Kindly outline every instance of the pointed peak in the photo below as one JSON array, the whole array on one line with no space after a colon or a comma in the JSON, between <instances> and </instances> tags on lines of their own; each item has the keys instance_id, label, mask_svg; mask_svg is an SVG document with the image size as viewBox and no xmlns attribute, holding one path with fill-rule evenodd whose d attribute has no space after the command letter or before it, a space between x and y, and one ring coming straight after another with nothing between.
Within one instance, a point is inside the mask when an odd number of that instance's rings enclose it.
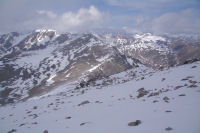
<instances>
[{"instance_id":1,"label":"pointed peak","mask_svg":"<svg viewBox=\"0 0 200 133\"><path fill-rule=\"evenodd\" d=\"M56 30L50 29L37 29L33 32L56 32Z\"/></svg>"}]
</instances>

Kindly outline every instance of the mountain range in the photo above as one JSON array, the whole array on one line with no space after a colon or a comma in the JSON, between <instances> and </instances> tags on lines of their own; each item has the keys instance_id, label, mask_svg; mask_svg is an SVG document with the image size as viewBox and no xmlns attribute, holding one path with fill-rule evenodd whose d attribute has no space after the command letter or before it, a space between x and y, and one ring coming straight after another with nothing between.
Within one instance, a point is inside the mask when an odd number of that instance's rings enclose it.
<instances>
[{"instance_id":1,"label":"mountain range","mask_svg":"<svg viewBox=\"0 0 200 133\"><path fill-rule=\"evenodd\" d=\"M1 87L0 94L0 103L3 105L7 103L11 103L46 93L65 83L77 82L77 87L88 85L95 85L95 81L139 66L141 64L154 69L160 69L167 68L183 64L187 61L193 59L200 59L200 41L196 36L196 39L191 39L191 37L177 36L162 36L154 35L150 33L138 34L103 33L83 33L79 34L65 33L58 34L55 30L47 29L39 29L28 33L23 33L13 32L6 34L0 36L0 83Z\"/></svg>"}]
</instances>

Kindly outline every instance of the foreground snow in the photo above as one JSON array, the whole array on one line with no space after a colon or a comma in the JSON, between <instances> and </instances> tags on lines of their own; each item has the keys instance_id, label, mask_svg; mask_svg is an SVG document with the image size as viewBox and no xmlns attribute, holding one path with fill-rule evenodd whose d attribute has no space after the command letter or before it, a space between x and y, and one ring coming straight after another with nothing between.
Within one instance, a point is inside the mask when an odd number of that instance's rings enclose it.
<instances>
[{"instance_id":1,"label":"foreground snow","mask_svg":"<svg viewBox=\"0 0 200 133\"><path fill-rule=\"evenodd\" d=\"M103 87L93 87L83 88L79 90L74 90L74 85L64 85L45 96L33 98L27 101L16 104L0 107L0 132L3 133L11 132L24 133L42 133L46 130L50 133L119 133L163 133L167 132L182 133L200 133L200 83L200 61L192 64L177 67L162 71L148 70L143 70L137 74L141 74L150 71L140 78L137 78L138 75L132 80L125 83L110 85ZM130 122L134 122L139 119L142 122L137 126L130 126Z\"/></svg>"}]
</instances>

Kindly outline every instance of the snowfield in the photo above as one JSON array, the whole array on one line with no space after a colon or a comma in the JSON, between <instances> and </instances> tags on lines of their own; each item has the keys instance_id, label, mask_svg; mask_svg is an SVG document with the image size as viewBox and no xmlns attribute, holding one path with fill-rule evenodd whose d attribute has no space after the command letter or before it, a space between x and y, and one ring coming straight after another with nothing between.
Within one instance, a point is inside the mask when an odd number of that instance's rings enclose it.
<instances>
[{"instance_id":1,"label":"snowfield","mask_svg":"<svg viewBox=\"0 0 200 133\"><path fill-rule=\"evenodd\" d=\"M19 103L6 105L0 107L0 133L81 133L168 133L200 133L200 62L195 62L195 63L184 65L162 70L153 70L149 68L140 66L139 68L133 70L136 74L134 78L128 81L127 75L123 72L110 77L120 80L109 85L82 88L75 90L75 85L71 84L63 85L45 95L36 97ZM131 73L128 70L126 73Z\"/></svg>"}]
</instances>

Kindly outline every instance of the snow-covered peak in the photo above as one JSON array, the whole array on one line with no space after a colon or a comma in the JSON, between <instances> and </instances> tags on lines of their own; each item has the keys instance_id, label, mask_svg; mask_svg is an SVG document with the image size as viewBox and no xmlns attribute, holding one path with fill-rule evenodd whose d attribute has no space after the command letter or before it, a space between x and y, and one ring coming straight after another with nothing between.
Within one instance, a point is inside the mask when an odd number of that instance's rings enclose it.
<instances>
[{"instance_id":1,"label":"snow-covered peak","mask_svg":"<svg viewBox=\"0 0 200 133\"><path fill-rule=\"evenodd\" d=\"M45 32L56 32L56 30L50 29L36 29L35 32L40 32L38 33Z\"/></svg>"},{"instance_id":2,"label":"snow-covered peak","mask_svg":"<svg viewBox=\"0 0 200 133\"><path fill-rule=\"evenodd\" d=\"M139 39L144 42L147 41L148 42L153 41L151 42L162 41L166 41L166 39L160 36L153 35L150 33L147 33L143 34L136 34L134 37L134 38Z\"/></svg>"},{"instance_id":3,"label":"snow-covered peak","mask_svg":"<svg viewBox=\"0 0 200 133\"><path fill-rule=\"evenodd\" d=\"M153 35L150 33L146 33L144 34L137 34L133 37L135 38L134 45L135 46L142 48L151 48L156 49L160 51L160 50L164 50L165 49L162 49L166 47L163 43L166 42L168 41L164 38L160 36ZM159 42L164 42L162 43Z\"/></svg>"},{"instance_id":4,"label":"snow-covered peak","mask_svg":"<svg viewBox=\"0 0 200 133\"><path fill-rule=\"evenodd\" d=\"M47 42L54 39L54 38L58 36L55 30L49 29L38 29L34 31L28 35L25 39L25 48L28 49L35 47L36 49L36 47L40 47L40 45L46 45L46 41Z\"/></svg>"}]
</instances>

